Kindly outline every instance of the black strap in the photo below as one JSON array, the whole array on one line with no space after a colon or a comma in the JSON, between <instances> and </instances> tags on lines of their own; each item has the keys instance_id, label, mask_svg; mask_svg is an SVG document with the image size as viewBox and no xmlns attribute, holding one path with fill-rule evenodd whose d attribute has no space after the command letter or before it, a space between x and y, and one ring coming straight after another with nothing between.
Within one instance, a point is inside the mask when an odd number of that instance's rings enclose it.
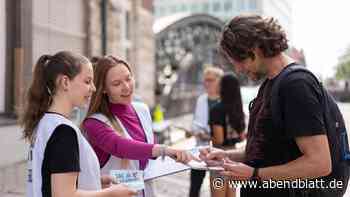
<instances>
[{"instance_id":1,"label":"black strap","mask_svg":"<svg viewBox=\"0 0 350 197\"><path fill-rule=\"evenodd\" d=\"M273 124L279 129L283 129L283 119L281 110L280 105L280 98L279 100L280 92L280 88L283 81L288 76L293 73L302 72L307 73L314 78L316 82L318 82L320 89L321 87L322 94L324 94L324 92L322 84L321 84L316 76L304 66L295 63L291 63L293 64L289 65L282 70L280 74L276 77L274 83L273 81L271 96L271 104L272 116ZM324 104L324 99L322 99L322 104Z\"/></svg>"}]
</instances>

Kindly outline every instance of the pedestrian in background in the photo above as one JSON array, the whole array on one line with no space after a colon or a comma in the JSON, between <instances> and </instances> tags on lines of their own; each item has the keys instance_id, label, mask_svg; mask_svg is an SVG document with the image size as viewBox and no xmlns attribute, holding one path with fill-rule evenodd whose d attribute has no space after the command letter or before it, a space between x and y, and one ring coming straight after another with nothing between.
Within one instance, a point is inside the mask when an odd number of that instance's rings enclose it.
<instances>
[{"instance_id":1,"label":"pedestrian in background","mask_svg":"<svg viewBox=\"0 0 350 197\"><path fill-rule=\"evenodd\" d=\"M211 139L214 147L219 148L225 150L236 149L235 145L240 142L244 139L245 121L245 117L243 111L241 92L239 82L237 78L231 73L227 73L221 78L220 83L220 102L216 104L212 107L210 111L209 122L211 130ZM223 187L219 189L213 186L211 187L212 197L235 197L235 188L230 187L226 179ZM225 178L219 175L214 171L213 171L210 178L211 182L218 177Z\"/></svg>"},{"instance_id":2,"label":"pedestrian in background","mask_svg":"<svg viewBox=\"0 0 350 197\"><path fill-rule=\"evenodd\" d=\"M211 138L209 123L209 112L211 107L217 103L218 103L220 98L219 93L219 84L220 80L224 73L223 70L217 67L209 66L204 69L203 74L203 84L205 89L205 93L199 96L197 100L192 125L192 130L191 134L195 136L197 146L208 146ZM190 188L189 197L198 197L200 193L201 186L206 175L206 171L192 169L190 176Z\"/></svg>"}]
</instances>

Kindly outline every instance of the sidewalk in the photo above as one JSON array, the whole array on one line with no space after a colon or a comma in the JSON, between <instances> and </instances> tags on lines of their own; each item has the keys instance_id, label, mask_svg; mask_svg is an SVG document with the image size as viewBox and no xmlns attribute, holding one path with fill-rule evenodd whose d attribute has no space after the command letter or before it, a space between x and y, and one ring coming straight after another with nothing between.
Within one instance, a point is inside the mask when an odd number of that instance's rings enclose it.
<instances>
[{"instance_id":1,"label":"sidewalk","mask_svg":"<svg viewBox=\"0 0 350 197\"><path fill-rule=\"evenodd\" d=\"M22 134L20 129L16 124L11 126L5 126L1 127L0 134L0 148L1 152L0 167L0 196L5 197L9 197L11 196L16 197L23 196L25 189L25 169L26 167L25 160L27 152L27 146L25 142L21 138Z\"/></svg>"},{"instance_id":2,"label":"sidewalk","mask_svg":"<svg viewBox=\"0 0 350 197\"><path fill-rule=\"evenodd\" d=\"M190 180L189 171L184 172L173 175L164 177L158 179L154 182L154 186L157 196L158 197L166 197L170 196L179 197L188 197L189 185L190 185L189 180ZM350 130L350 103L339 103L339 106L344 116L348 130L348 134ZM192 138L187 138L189 139L180 140L173 146L180 148L192 148L195 144L195 140ZM207 175L202 186L201 191L201 197L209 197L210 195L209 185L210 183L208 174ZM350 197L350 182L348 188L348 189L344 197ZM182 123L185 124L187 123Z\"/></svg>"},{"instance_id":3,"label":"sidewalk","mask_svg":"<svg viewBox=\"0 0 350 197\"><path fill-rule=\"evenodd\" d=\"M18 126L12 126L10 127L2 127L0 131L0 150L2 150L2 156L0 162L0 197L24 197L25 189L25 165L24 161L27 151L25 143L20 139L21 135ZM187 197L189 189L189 171L185 171L177 174L160 178L154 181L154 186L156 197ZM190 148L194 146L195 142L194 138L185 138L185 134L183 130L172 128L171 139L174 147L183 148ZM191 123L192 117L190 114L170 120L173 125L183 127L189 129ZM347 122L347 128L350 129L350 104L339 104L340 107L344 115L344 118ZM209 182L209 176L207 175L202 186L201 197L210 197ZM350 188L348 191L344 197L350 197Z\"/></svg>"},{"instance_id":4,"label":"sidewalk","mask_svg":"<svg viewBox=\"0 0 350 197\"><path fill-rule=\"evenodd\" d=\"M0 167L0 197L21 197L25 196L26 159L27 154L28 146L21 138L22 134L20 128L16 125L0 127L0 148L1 152ZM186 116L175 118L170 120L173 125L189 128L192 117L191 115L184 115ZM185 138L185 133L181 130L172 128L171 132L170 137L172 144L177 144L178 142L182 142Z\"/></svg>"}]
</instances>

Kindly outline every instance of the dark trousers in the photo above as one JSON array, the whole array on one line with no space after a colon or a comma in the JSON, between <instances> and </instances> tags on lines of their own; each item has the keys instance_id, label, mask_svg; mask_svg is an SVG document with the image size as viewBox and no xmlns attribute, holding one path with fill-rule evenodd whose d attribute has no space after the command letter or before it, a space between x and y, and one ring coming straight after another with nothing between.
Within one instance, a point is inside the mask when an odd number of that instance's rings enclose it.
<instances>
[{"instance_id":1,"label":"dark trousers","mask_svg":"<svg viewBox=\"0 0 350 197\"><path fill-rule=\"evenodd\" d=\"M191 170L190 179L191 183L190 186L190 190L189 197L199 197L201 186L203 182L204 178L206 174L206 171L202 170Z\"/></svg>"}]
</instances>

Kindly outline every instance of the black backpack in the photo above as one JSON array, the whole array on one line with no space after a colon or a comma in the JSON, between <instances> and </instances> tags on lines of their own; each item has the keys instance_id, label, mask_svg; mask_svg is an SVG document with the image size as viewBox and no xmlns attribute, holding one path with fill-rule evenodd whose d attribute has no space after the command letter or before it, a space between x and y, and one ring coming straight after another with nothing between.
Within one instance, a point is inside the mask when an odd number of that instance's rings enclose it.
<instances>
[{"instance_id":1,"label":"black backpack","mask_svg":"<svg viewBox=\"0 0 350 197\"><path fill-rule=\"evenodd\" d=\"M329 181L334 179L343 181L343 188L334 190L331 191L339 194L330 195L330 193L320 196L342 196L345 192L348 184L349 174L350 154L347 133L343 117L334 99L325 89L314 74L304 67L304 66L296 64L288 66L282 70L275 80L272 86L271 100L272 120L274 125L279 129L283 129L283 118L279 101L279 89L283 81L288 75L293 74L302 73L306 73L313 77L318 83L323 95L322 103L323 109L323 113L331 155L332 163L332 170L331 174L323 178Z\"/></svg>"}]
</instances>

